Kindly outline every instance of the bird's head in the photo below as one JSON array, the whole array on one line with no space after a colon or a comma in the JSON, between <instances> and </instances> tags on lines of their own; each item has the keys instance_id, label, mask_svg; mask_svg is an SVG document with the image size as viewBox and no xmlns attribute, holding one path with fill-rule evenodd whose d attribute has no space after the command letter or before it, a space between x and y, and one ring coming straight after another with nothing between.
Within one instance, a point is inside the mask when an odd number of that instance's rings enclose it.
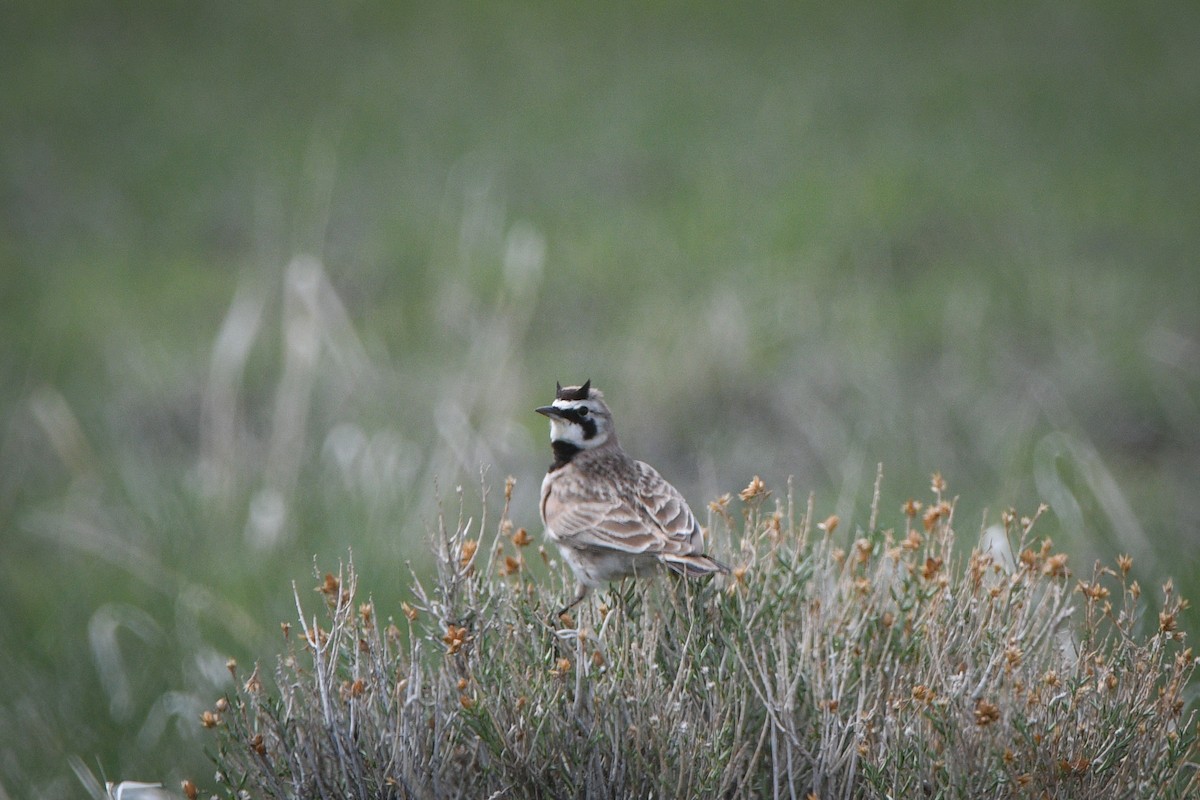
<instances>
[{"instance_id":1,"label":"bird's head","mask_svg":"<svg viewBox=\"0 0 1200 800\"><path fill-rule=\"evenodd\" d=\"M611 413L604 401L602 393L597 389L592 389L589 380L582 385L564 387L556 383L556 397L553 404L537 408L537 412L550 418L551 444L558 443L581 450L593 449L611 441L615 442L616 436Z\"/></svg>"}]
</instances>

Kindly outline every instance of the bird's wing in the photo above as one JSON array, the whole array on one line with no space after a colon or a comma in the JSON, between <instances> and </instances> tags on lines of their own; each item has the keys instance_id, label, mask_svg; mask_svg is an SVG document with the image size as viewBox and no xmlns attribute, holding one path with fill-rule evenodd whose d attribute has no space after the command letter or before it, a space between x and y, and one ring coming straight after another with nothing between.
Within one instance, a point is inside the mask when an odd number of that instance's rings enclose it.
<instances>
[{"instance_id":1,"label":"bird's wing","mask_svg":"<svg viewBox=\"0 0 1200 800\"><path fill-rule=\"evenodd\" d=\"M637 489L637 500L646 514L661 534L662 552L680 555L699 553L703 550L702 534L698 523L681 493L648 464L636 461L638 474Z\"/></svg>"},{"instance_id":2,"label":"bird's wing","mask_svg":"<svg viewBox=\"0 0 1200 800\"><path fill-rule=\"evenodd\" d=\"M586 486L573 481L547 481L543 488L541 508L544 523L556 539L577 549L613 550L634 554L656 554L663 551L664 538L636 497L620 492L615 484L607 482L589 482Z\"/></svg>"}]
</instances>

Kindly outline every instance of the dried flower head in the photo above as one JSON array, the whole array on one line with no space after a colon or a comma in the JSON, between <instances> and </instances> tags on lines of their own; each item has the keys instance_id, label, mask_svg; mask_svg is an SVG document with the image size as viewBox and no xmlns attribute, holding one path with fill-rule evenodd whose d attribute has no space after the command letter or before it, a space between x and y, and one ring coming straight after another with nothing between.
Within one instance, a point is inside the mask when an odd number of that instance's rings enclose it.
<instances>
[{"instance_id":1,"label":"dried flower head","mask_svg":"<svg viewBox=\"0 0 1200 800\"><path fill-rule=\"evenodd\" d=\"M726 588L726 592L731 595L747 587L747 576L749 569L749 564L743 564L737 566L732 569L731 574L732 579Z\"/></svg>"},{"instance_id":2,"label":"dried flower head","mask_svg":"<svg viewBox=\"0 0 1200 800\"><path fill-rule=\"evenodd\" d=\"M1059 764L1060 769L1065 773L1075 776L1081 776L1087 773L1090 766L1090 760L1081 757L1074 759L1060 759Z\"/></svg>"},{"instance_id":3,"label":"dried flower head","mask_svg":"<svg viewBox=\"0 0 1200 800\"><path fill-rule=\"evenodd\" d=\"M1000 710L998 706L985 700L981 699L976 702L974 713L974 718L977 725L983 727L998 721L1000 718Z\"/></svg>"},{"instance_id":4,"label":"dried flower head","mask_svg":"<svg viewBox=\"0 0 1200 800\"><path fill-rule=\"evenodd\" d=\"M1026 547L1020 554L1018 559L1024 568L1031 572L1036 570L1040 560L1038 554Z\"/></svg>"},{"instance_id":5,"label":"dried flower head","mask_svg":"<svg viewBox=\"0 0 1200 800\"><path fill-rule=\"evenodd\" d=\"M941 501L928 507L922 517L923 525L926 531L932 531L936 524L940 521L948 521L952 507L945 501Z\"/></svg>"},{"instance_id":6,"label":"dried flower head","mask_svg":"<svg viewBox=\"0 0 1200 800\"><path fill-rule=\"evenodd\" d=\"M328 633L319 626L314 626L305 631L305 639L308 645L314 649L319 649L327 643L328 639Z\"/></svg>"},{"instance_id":7,"label":"dried flower head","mask_svg":"<svg viewBox=\"0 0 1200 800\"><path fill-rule=\"evenodd\" d=\"M742 490L739 494L740 499L744 502L748 502L753 499L761 497L765 498L770 493L766 488L765 484L759 476L755 475L746 488Z\"/></svg>"},{"instance_id":8,"label":"dried flower head","mask_svg":"<svg viewBox=\"0 0 1200 800\"><path fill-rule=\"evenodd\" d=\"M532 542L532 539L525 527L520 527L513 536L512 539L513 544L518 547L524 547L528 545Z\"/></svg>"},{"instance_id":9,"label":"dried flower head","mask_svg":"<svg viewBox=\"0 0 1200 800\"><path fill-rule=\"evenodd\" d=\"M994 565L994 561L991 555L974 550L970 555L968 567L968 571L972 588L978 588L981 584L984 576Z\"/></svg>"},{"instance_id":10,"label":"dried flower head","mask_svg":"<svg viewBox=\"0 0 1200 800\"><path fill-rule=\"evenodd\" d=\"M1089 602L1106 599L1109 595L1109 590L1098 582L1090 583L1086 583L1080 580L1077 585L1076 590L1082 593Z\"/></svg>"},{"instance_id":11,"label":"dried flower head","mask_svg":"<svg viewBox=\"0 0 1200 800\"><path fill-rule=\"evenodd\" d=\"M442 636L442 641L446 644L449 654L454 654L458 653L464 643L469 640L467 628L450 623L447 627L446 633Z\"/></svg>"},{"instance_id":12,"label":"dried flower head","mask_svg":"<svg viewBox=\"0 0 1200 800\"><path fill-rule=\"evenodd\" d=\"M478 541L469 539L462 542L460 549L459 560L460 566L465 568L470 565L474 557L478 547Z\"/></svg>"},{"instance_id":13,"label":"dried flower head","mask_svg":"<svg viewBox=\"0 0 1200 800\"><path fill-rule=\"evenodd\" d=\"M870 541L865 538L860 538L855 541L855 555L856 561L860 564L865 564L869 561L874 549Z\"/></svg>"},{"instance_id":14,"label":"dried flower head","mask_svg":"<svg viewBox=\"0 0 1200 800\"><path fill-rule=\"evenodd\" d=\"M1024 657L1024 653L1022 649L1014 643L1010 643L1005 649L1004 653L1005 659L1005 667L1006 671L1012 671L1020 666Z\"/></svg>"},{"instance_id":15,"label":"dried flower head","mask_svg":"<svg viewBox=\"0 0 1200 800\"><path fill-rule=\"evenodd\" d=\"M943 558L931 556L927 557L921 573L923 578L928 581L933 579L940 572L943 565Z\"/></svg>"},{"instance_id":16,"label":"dried flower head","mask_svg":"<svg viewBox=\"0 0 1200 800\"><path fill-rule=\"evenodd\" d=\"M1065 577L1069 574L1067 568L1068 556L1063 553L1059 553L1050 556L1046 559L1042 567L1042 573L1047 576L1052 577Z\"/></svg>"}]
</instances>

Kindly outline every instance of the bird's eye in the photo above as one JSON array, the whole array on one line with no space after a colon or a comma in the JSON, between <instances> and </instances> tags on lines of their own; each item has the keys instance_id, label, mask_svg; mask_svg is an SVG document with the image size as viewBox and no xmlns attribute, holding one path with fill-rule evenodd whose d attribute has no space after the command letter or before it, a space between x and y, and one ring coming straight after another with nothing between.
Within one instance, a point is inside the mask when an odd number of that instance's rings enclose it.
<instances>
[{"instance_id":1,"label":"bird's eye","mask_svg":"<svg viewBox=\"0 0 1200 800\"><path fill-rule=\"evenodd\" d=\"M580 407L578 410L578 414L582 417L586 417L589 413L589 407Z\"/></svg>"}]
</instances>

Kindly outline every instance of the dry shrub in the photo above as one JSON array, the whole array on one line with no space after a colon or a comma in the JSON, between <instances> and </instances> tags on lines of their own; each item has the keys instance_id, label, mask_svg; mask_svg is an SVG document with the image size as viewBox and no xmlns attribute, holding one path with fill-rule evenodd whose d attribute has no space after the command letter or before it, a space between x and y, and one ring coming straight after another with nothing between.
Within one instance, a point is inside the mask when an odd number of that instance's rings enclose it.
<instances>
[{"instance_id":1,"label":"dry shrub","mask_svg":"<svg viewBox=\"0 0 1200 800\"><path fill-rule=\"evenodd\" d=\"M360 598L352 564L320 580L323 614L309 617L298 595L299 624L284 627L288 644L269 680L260 667L247 676L231 664L236 689L203 719L217 733L218 795L278 798L499 797L1190 797L1197 791L1195 714L1183 701L1196 662L1174 620L1184 604L1168 584L1158 621L1144 630L1144 602L1126 556L1079 579L1050 542L1035 537L1036 520L1006 513L1000 547L958 558L944 482L936 475L930 501L905 503L896 528L867 530L841 534L836 516L815 525L811 498L796 524L791 489L779 500L757 479L735 501L728 495L710 504L710 541L736 569L721 582L695 583L665 577L622 584L583 605L576 619L549 619L573 587L563 585L563 570L503 513L487 540L480 541L463 518L437 532L438 572L431 581L414 580L412 601L383 612Z\"/></svg>"}]
</instances>

